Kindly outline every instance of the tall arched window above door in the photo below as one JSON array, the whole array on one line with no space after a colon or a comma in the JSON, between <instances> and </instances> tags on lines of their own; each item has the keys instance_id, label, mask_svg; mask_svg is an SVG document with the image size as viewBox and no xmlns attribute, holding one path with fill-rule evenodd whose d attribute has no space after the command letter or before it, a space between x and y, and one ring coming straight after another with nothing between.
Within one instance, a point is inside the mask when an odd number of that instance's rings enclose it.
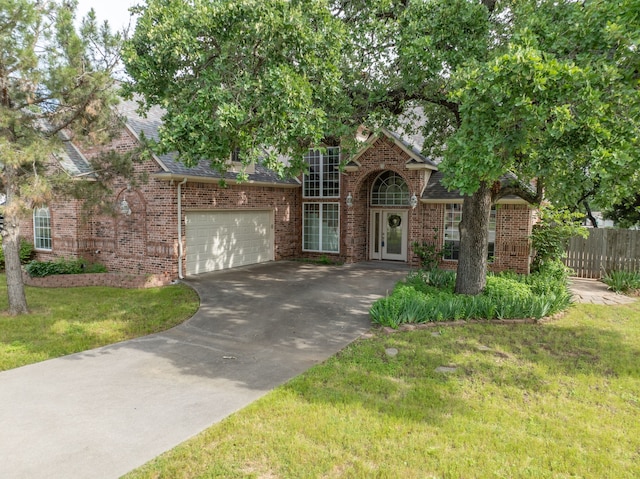
<instances>
[{"instance_id":1,"label":"tall arched window above door","mask_svg":"<svg viewBox=\"0 0 640 479\"><path fill-rule=\"evenodd\" d=\"M407 184L401 176L392 171L386 171L379 176L375 181L372 189L371 198L371 206L409 206L409 189Z\"/></svg>"}]
</instances>

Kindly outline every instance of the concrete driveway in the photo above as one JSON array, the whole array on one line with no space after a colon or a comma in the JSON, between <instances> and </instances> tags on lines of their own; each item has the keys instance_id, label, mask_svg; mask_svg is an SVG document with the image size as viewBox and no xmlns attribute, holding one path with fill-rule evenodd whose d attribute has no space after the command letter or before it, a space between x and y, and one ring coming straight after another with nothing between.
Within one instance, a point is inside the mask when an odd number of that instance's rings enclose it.
<instances>
[{"instance_id":1,"label":"concrete driveway","mask_svg":"<svg viewBox=\"0 0 640 479\"><path fill-rule=\"evenodd\" d=\"M277 262L198 276L187 281L201 296L201 308L193 318L170 331L0 373L0 478L115 478L141 465L264 395L271 389L331 356L369 329L368 308L374 300L387 292L408 272L406 268L391 268L369 263L339 267L310 265L292 262Z\"/></svg>"}]
</instances>

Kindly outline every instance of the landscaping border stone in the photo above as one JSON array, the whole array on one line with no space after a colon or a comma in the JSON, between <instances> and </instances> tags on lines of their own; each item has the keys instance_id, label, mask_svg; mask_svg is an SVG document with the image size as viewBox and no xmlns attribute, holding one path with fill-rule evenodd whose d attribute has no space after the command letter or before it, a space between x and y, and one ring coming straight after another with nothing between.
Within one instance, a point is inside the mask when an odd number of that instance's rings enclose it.
<instances>
[{"instance_id":1,"label":"landscaping border stone","mask_svg":"<svg viewBox=\"0 0 640 479\"><path fill-rule=\"evenodd\" d=\"M155 287L165 286L171 283L172 279L168 273L160 274L138 274L116 273L92 273L53 275L35 278L31 277L25 272L23 272L23 281L25 285L34 287L51 288L57 287L62 288L96 286L116 287L128 289L143 289Z\"/></svg>"}]
</instances>

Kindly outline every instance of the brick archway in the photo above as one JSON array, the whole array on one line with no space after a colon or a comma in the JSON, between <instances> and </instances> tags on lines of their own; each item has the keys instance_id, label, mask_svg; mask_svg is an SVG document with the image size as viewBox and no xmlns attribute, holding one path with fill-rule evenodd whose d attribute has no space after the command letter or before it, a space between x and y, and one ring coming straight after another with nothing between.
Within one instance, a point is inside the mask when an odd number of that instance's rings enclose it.
<instances>
[{"instance_id":1,"label":"brick archway","mask_svg":"<svg viewBox=\"0 0 640 479\"><path fill-rule=\"evenodd\" d=\"M127 188L121 190L116 199L118 207L125 201L130 210L130 214L125 214L119 211L115 221L115 238L116 240L115 249L118 255L125 261L130 261L135 263L145 256L146 250L147 239L146 216L147 210L143 195L140 191Z\"/></svg>"}]
</instances>

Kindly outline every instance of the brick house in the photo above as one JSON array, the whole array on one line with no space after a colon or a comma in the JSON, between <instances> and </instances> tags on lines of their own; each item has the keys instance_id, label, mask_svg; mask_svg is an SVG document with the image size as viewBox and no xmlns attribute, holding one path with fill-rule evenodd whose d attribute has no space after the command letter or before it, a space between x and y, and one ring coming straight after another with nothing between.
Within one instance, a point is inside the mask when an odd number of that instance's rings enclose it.
<instances>
[{"instance_id":1,"label":"brick house","mask_svg":"<svg viewBox=\"0 0 640 479\"><path fill-rule=\"evenodd\" d=\"M455 268L458 255L458 225L461 215L462 196L442 188L437 164L420 154L415 145L384 128L379 134L371 136L360 151L350 158L342 158L339 146L307 154L311 172L298 179L282 179L258 163L248 171L249 181L237 183L233 165L225 177L227 187L219 186L220 174L210 168L206 161L188 169L171 155L156 156L137 166L138 171L148 173L148 181L132 189L123 179L113 185L117 215L82 218L80 202L63 198L33 212L33 219L22 222L22 235L34 242L40 261L61 257L83 257L106 265L109 270L127 273L163 275L167 280L211 271L276 260L323 256L348 263L366 261L396 261L419 265L411 245L416 241L434 242L444 250L440 267ZM529 237L533 220L533 211L521 198L509 197L500 201L493 212L490 233L490 269L528 272L530 258ZM127 121L126 127L110 147L122 152L136 148L142 133L147 137L157 137L162 111L153 108L145 119L136 114L134 102L124 102L120 108ZM67 141L64 151L57 155L58 164L73 177L91 173L87 160L100 152L95 149L82 149ZM337 170L341 160L347 162L343 171Z\"/></svg>"}]
</instances>

